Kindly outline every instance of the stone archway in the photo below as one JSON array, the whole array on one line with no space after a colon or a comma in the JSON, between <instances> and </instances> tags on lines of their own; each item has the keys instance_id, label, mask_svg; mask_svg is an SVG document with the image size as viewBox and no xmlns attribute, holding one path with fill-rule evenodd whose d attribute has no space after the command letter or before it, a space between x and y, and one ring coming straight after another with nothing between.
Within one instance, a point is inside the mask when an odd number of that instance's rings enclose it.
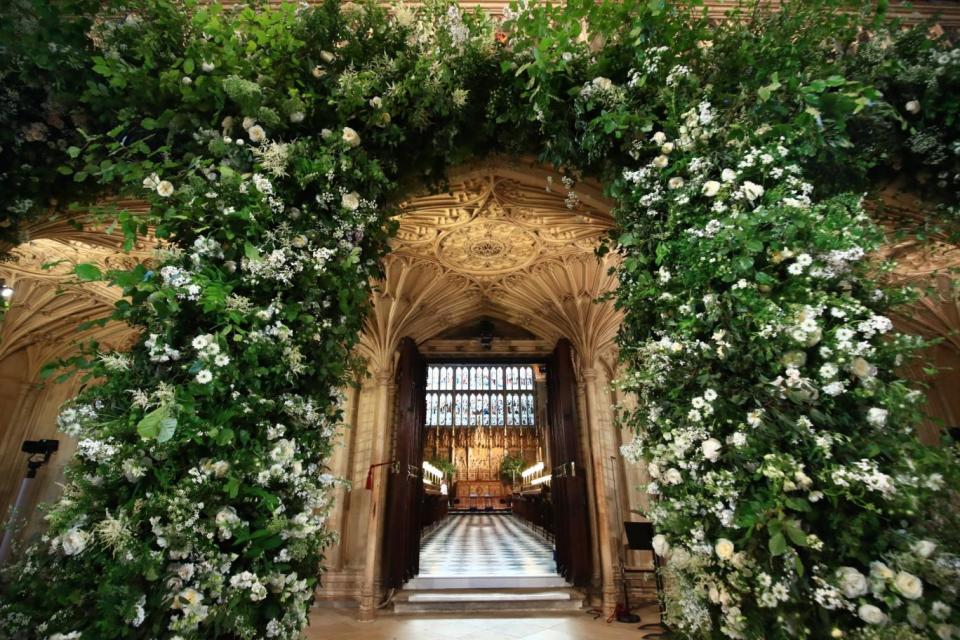
<instances>
[{"instance_id":1,"label":"stone archway","mask_svg":"<svg viewBox=\"0 0 960 640\"><path fill-rule=\"evenodd\" d=\"M527 162L499 159L451 170L448 193L414 196L402 203L397 218L399 230L384 261L384 279L376 285L372 311L358 347L372 375L359 390L349 394L347 414L353 417L353 428L333 465L353 479L354 489L342 495L336 525L343 533L341 548L332 553L334 567L326 575L321 597L358 599L363 616L371 617L381 592L378 570L382 525L383 485L376 485L373 493L361 490L368 467L390 458L394 355L401 339L410 336L430 355L462 355L465 341L442 337L445 331L485 317L528 331L533 337L498 343L497 353L546 356L561 337L569 339L577 353L578 401L583 428L581 449L588 464L589 506L595 567L592 588L595 603L613 606L616 577L612 538L616 536L616 511L608 508L615 498L612 483L624 472L609 463L621 441L613 429L609 389L611 357L615 360L615 340L621 317L612 300L598 302L598 298L616 288L615 256L596 257L595 249L614 223L597 184L573 183L560 174ZM627 502L623 511L639 505Z\"/></svg>"}]
</instances>

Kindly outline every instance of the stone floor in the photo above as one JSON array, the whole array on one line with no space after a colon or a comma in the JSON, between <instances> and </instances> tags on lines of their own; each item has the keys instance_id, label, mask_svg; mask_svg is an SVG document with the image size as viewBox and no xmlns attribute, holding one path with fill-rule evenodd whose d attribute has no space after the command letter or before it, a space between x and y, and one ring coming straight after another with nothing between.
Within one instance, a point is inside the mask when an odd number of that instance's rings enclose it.
<instances>
[{"instance_id":1,"label":"stone floor","mask_svg":"<svg viewBox=\"0 0 960 640\"><path fill-rule=\"evenodd\" d=\"M648 634L637 629L638 624L607 623L604 618L596 619L586 612L553 615L537 614L507 617L495 614L445 615L398 615L387 612L382 613L373 622L358 622L352 611L317 607L313 612L303 640L621 640L645 638ZM658 619L656 607L635 612L641 616L642 622L654 622Z\"/></svg>"},{"instance_id":2,"label":"stone floor","mask_svg":"<svg viewBox=\"0 0 960 640\"><path fill-rule=\"evenodd\" d=\"M556 567L551 546L515 516L511 514L450 515L421 541L420 576L510 576L555 575Z\"/></svg>"}]
</instances>

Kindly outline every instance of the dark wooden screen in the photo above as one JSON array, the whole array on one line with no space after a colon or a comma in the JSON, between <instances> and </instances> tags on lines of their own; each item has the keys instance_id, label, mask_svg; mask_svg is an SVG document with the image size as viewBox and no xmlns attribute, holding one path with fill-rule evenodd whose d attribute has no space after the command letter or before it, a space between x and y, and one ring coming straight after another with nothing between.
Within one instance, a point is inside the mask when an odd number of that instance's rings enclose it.
<instances>
[{"instance_id":1,"label":"dark wooden screen","mask_svg":"<svg viewBox=\"0 0 960 640\"><path fill-rule=\"evenodd\" d=\"M589 514L587 505L586 480L580 448L576 390L571 346L568 340L560 339L549 361L547 374L548 396L549 434L553 467L551 485L558 570L566 579L578 586L585 586L591 578L591 547L589 537Z\"/></svg>"},{"instance_id":2,"label":"dark wooden screen","mask_svg":"<svg viewBox=\"0 0 960 640\"><path fill-rule=\"evenodd\" d=\"M385 517L383 585L389 588L399 588L419 571L420 522L423 503L422 465L425 404L426 365L411 337L401 340L396 383L397 397L394 421L394 463L390 468Z\"/></svg>"}]
</instances>

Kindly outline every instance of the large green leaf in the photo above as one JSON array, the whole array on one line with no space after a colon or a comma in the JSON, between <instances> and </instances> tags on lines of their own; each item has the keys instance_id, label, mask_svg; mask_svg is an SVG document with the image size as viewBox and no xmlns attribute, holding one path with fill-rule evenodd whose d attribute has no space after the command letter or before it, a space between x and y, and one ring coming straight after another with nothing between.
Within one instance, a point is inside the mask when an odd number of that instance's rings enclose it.
<instances>
[{"instance_id":1,"label":"large green leaf","mask_svg":"<svg viewBox=\"0 0 960 640\"><path fill-rule=\"evenodd\" d=\"M177 420L172 414L171 408L167 405L161 405L161 406L146 414L140 421L137 426L137 432L144 440L155 439L161 443L168 441L172 438L175 432L177 424Z\"/></svg>"}]
</instances>

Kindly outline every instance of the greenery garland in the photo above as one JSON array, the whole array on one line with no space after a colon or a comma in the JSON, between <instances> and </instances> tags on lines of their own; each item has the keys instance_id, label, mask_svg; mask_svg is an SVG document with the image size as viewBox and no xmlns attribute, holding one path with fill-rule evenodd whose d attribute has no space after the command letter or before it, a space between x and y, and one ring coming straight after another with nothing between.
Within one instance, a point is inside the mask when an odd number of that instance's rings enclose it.
<instances>
[{"instance_id":1,"label":"greenery garland","mask_svg":"<svg viewBox=\"0 0 960 640\"><path fill-rule=\"evenodd\" d=\"M154 226L157 256L131 270L103 274L94 264L75 265L78 280L104 279L124 288L113 317L143 330L131 353L104 352L96 344L68 363L94 381L60 416L61 429L79 441L63 497L49 514L49 532L4 576L0 638L296 638L301 630L331 532L323 526L335 480L323 467L341 418L338 401L389 232L390 206L416 183L442 183L445 168L487 153L534 154L561 169L571 208L580 176L600 178L616 203L617 235L606 248L622 255L617 303L627 313L619 342L626 372L619 384L640 401L620 416L639 436L623 453L649 464L658 553L667 558L669 621L689 638L960 638L958 527L943 506L958 475L949 449L922 448L913 435L920 395L893 373L920 343L894 333L883 312L910 297L876 284L883 271L867 260L884 238L863 212L860 194L885 175L907 175L909 187L944 205L927 225L948 232L956 207L960 55L944 41L885 25L883 13L855 3L794 1L772 16L748 8L713 26L695 3L574 1L562 7L515 4L502 24L444 3L387 12L373 5L225 9L186 2L23 1L2 21L4 100L0 176L6 240L18 242L24 221L111 194L149 199L150 214L139 218L103 205L94 213L115 218L129 244Z\"/></svg>"}]
</instances>

